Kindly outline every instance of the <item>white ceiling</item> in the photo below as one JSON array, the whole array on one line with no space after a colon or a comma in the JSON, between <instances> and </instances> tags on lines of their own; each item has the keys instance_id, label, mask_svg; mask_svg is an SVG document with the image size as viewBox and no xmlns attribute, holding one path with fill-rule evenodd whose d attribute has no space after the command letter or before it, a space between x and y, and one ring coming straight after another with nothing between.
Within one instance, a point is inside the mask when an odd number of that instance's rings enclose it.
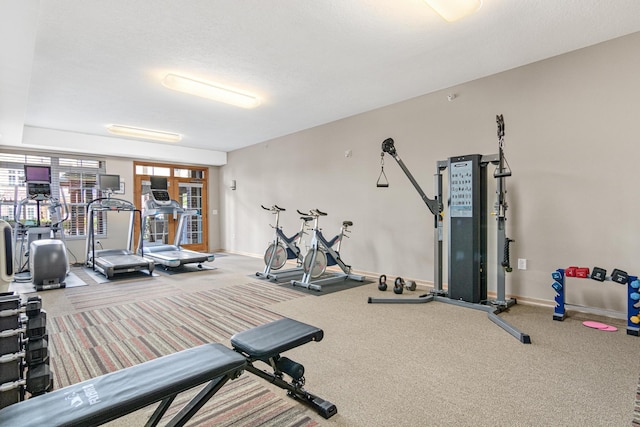
<instances>
[{"instance_id":1,"label":"white ceiling","mask_svg":"<svg viewBox=\"0 0 640 427\"><path fill-rule=\"evenodd\" d=\"M446 23L421 0L15 0L0 0L0 145L20 145L24 128L65 131L90 136L109 137L104 125L115 123L182 133L181 147L226 152L500 72L624 35L640 31L640 0L486 0L478 13L455 23ZM168 72L185 74L243 88L259 95L263 100L258 109L246 110L171 91L161 86L160 79ZM113 141L120 154L127 150L113 138L98 141ZM127 140L126 148L145 144Z\"/></svg>"}]
</instances>

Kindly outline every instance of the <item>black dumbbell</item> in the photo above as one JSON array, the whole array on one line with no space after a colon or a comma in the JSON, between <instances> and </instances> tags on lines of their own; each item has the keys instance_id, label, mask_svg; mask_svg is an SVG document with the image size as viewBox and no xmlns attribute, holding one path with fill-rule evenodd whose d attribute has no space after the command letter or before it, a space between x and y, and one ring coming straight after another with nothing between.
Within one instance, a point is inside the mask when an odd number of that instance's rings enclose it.
<instances>
[{"instance_id":1,"label":"black dumbbell","mask_svg":"<svg viewBox=\"0 0 640 427\"><path fill-rule=\"evenodd\" d=\"M19 314L20 313L25 313L28 317L37 315L40 311L42 307L42 301L40 296L33 296L29 297L26 303L20 303L19 300L8 300L4 299L0 304L0 317L7 317Z\"/></svg>"},{"instance_id":2,"label":"black dumbbell","mask_svg":"<svg viewBox=\"0 0 640 427\"><path fill-rule=\"evenodd\" d=\"M42 363L28 368L26 378L26 389L30 394L34 396L46 393L52 389L53 381L49 365L48 363Z\"/></svg>"},{"instance_id":3,"label":"black dumbbell","mask_svg":"<svg viewBox=\"0 0 640 427\"><path fill-rule=\"evenodd\" d=\"M26 341L24 348L25 356L25 360L27 365L31 366L47 362L49 357L48 345L48 341L43 338L38 339L30 339Z\"/></svg>"},{"instance_id":4,"label":"black dumbbell","mask_svg":"<svg viewBox=\"0 0 640 427\"><path fill-rule=\"evenodd\" d=\"M28 298L27 302L25 304L25 312L28 317L36 316L40 313L42 306L42 301L40 296L33 296Z\"/></svg>"},{"instance_id":5,"label":"black dumbbell","mask_svg":"<svg viewBox=\"0 0 640 427\"><path fill-rule=\"evenodd\" d=\"M0 330L16 329L19 327L18 323L20 320L20 313L26 313L27 317L37 316L41 312L42 302L40 296L33 297L29 297L26 303L22 304L18 299L10 299L5 298L0 301Z\"/></svg>"},{"instance_id":6,"label":"black dumbbell","mask_svg":"<svg viewBox=\"0 0 640 427\"><path fill-rule=\"evenodd\" d=\"M606 276L606 269L605 269L598 267L594 267L591 274L591 278L594 280L599 281L601 282L605 280Z\"/></svg>"},{"instance_id":7,"label":"black dumbbell","mask_svg":"<svg viewBox=\"0 0 640 427\"><path fill-rule=\"evenodd\" d=\"M628 276L627 272L618 269L614 269L612 272L611 279L613 281L620 284L626 284L628 280Z\"/></svg>"},{"instance_id":8,"label":"black dumbbell","mask_svg":"<svg viewBox=\"0 0 640 427\"><path fill-rule=\"evenodd\" d=\"M8 354L12 353L19 352L21 348L21 342L19 338L19 333L11 333L10 336L7 332L7 336L0 336L0 355ZM2 331L1 334L6 331Z\"/></svg>"},{"instance_id":9,"label":"black dumbbell","mask_svg":"<svg viewBox=\"0 0 640 427\"><path fill-rule=\"evenodd\" d=\"M43 337L47 334L46 327L46 310L40 310L39 314L29 317L28 318L26 324L26 334L27 338L32 339L38 339Z\"/></svg>"}]
</instances>

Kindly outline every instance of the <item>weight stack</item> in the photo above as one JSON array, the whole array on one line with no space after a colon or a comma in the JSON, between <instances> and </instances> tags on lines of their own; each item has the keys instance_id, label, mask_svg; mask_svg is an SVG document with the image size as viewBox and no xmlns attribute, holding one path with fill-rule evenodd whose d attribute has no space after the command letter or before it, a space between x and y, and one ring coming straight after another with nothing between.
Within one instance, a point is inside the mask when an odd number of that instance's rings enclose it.
<instances>
[{"instance_id":1,"label":"weight stack","mask_svg":"<svg viewBox=\"0 0 640 427\"><path fill-rule=\"evenodd\" d=\"M21 384L23 379L23 369L22 358L20 357L21 345L20 316L19 312L20 304L20 296L6 293L0 296L0 409L18 402L23 399L24 393L24 389Z\"/></svg>"},{"instance_id":2,"label":"weight stack","mask_svg":"<svg viewBox=\"0 0 640 427\"><path fill-rule=\"evenodd\" d=\"M481 165L482 156L478 154L464 155L448 159L450 205L448 210L449 230L448 261L449 265L448 276L448 297L454 300L461 300L472 303L479 303L487 298L487 271L486 267L487 253L487 228L486 197L487 179Z\"/></svg>"}]
</instances>

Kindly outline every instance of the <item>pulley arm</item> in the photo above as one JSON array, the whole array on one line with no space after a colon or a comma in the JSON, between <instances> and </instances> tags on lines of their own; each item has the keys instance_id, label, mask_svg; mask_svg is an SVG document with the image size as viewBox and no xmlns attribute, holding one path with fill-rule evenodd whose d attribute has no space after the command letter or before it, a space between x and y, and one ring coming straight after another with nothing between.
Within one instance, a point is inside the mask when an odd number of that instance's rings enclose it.
<instances>
[{"instance_id":1,"label":"pulley arm","mask_svg":"<svg viewBox=\"0 0 640 427\"><path fill-rule=\"evenodd\" d=\"M382 152L390 154L396 161L419 194L422 199L434 216L438 216L442 211L442 205L438 200L429 198L421 188L413 176L397 153L394 145L394 141L392 138L388 138L382 142Z\"/></svg>"}]
</instances>

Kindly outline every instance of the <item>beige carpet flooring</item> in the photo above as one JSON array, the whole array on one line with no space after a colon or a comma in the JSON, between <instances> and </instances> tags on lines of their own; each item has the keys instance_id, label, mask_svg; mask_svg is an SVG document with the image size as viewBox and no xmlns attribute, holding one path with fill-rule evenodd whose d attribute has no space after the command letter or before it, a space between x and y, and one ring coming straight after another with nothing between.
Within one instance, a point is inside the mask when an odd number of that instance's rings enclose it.
<instances>
[{"instance_id":1,"label":"beige carpet flooring","mask_svg":"<svg viewBox=\"0 0 640 427\"><path fill-rule=\"evenodd\" d=\"M572 312L564 322L552 321L552 308L518 305L501 315L514 326L531 336L532 344L524 345L490 321L485 313L438 302L402 305L367 304L367 297L394 296L389 290L383 295L374 283L326 294L310 295L271 303L264 308L278 315L293 318L322 328L326 335L321 342L308 344L288 352L286 356L305 364L307 389L336 404L339 414L325 421L307 408L299 407L320 425L361 426L622 426L633 423L640 368L639 338L626 335L623 322ZM97 284L89 282L90 286L39 292L51 319L98 308L115 307L133 302L247 285L255 280L249 276L263 268L261 259L228 254L215 259L216 270L142 278L136 292L118 299L118 283ZM618 332L605 332L584 327L581 322L590 319L604 321L619 328ZM142 418L134 414L113 425L140 425ZM96 286L110 298L82 298L88 288L95 296ZM273 393L283 396L285 391L262 382Z\"/></svg>"}]
</instances>

